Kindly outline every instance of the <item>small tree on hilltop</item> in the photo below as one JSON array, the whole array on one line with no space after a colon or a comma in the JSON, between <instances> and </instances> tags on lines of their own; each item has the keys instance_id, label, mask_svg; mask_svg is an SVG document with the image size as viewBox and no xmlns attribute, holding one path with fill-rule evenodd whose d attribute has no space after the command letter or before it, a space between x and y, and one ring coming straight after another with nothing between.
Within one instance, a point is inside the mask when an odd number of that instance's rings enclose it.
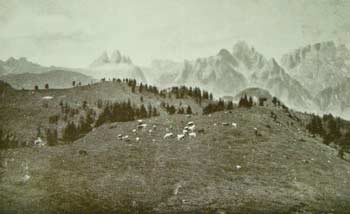
<instances>
[{"instance_id":1,"label":"small tree on hilltop","mask_svg":"<svg viewBox=\"0 0 350 214\"><path fill-rule=\"evenodd\" d=\"M273 97L272 100L273 105L276 106L278 101L276 97Z\"/></svg>"},{"instance_id":2,"label":"small tree on hilltop","mask_svg":"<svg viewBox=\"0 0 350 214\"><path fill-rule=\"evenodd\" d=\"M139 93L142 93L143 91L143 84L141 82L139 88Z\"/></svg>"},{"instance_id":3,"label":"small tree on hilltop","mask_svg":"<svg viewBox=\"0 0 350 214\"><path fill-rule=\"evenodd\" d=\"M192 111L191 106L188 105L186 110L186 114L192 114Z\"/></svg>"},{"instance_id":4,"label":"small tree on hilltop","mask_svg":"<svg viewBox=\"0 0 350 214\"><path fill-rule=\"evenodd\" d=\"M232 110L233 108L233 102L232 101L228 101L227 106L227 110Z\"/></svg>"},{"instance_id":5,"label":"small tree on hilltop","mask_svg":"<svg viewBox=\"0 0 350 214\"><path fill-rule=\"evenodd\" d=\"M253 99L250 95L248 102L248 107L252 107L254 103L253 100Z\"/></svg>"},{"instance_id":6,"label":"small tree on hilltop","mask_svg":"<svg viewBox=\"0 0 350 214\"><path fill-rule=\"evenodd\" d=\"M49 129L46 130L46 135L47 143L49 146L53 146L58 144L58 134L57 129L55 129L52 131Z\"/></svg>"}]
</instances>

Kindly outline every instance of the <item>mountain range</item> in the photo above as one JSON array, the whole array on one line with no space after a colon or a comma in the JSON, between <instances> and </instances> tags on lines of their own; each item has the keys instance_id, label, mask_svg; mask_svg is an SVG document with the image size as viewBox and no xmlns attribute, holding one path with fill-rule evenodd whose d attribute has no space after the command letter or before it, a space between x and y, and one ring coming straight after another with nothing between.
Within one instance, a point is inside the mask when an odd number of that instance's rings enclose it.
<instances>
[{"instance_id":1,"label":"mountain range","mask_svg":"<svg viewBox=\"0 0 350 214\"><path fill-rule=\"evenodd\" d=\"M297 110L321 113L330 113L348 118L350 114L350 100L348 94L350 90L349 80L350 76L350 52L346 45L328 41L307 45L288 52L280 57L279 61L274 58L269 59L244 41L240 41L231 48L219 50L216 55L178 62L160 59L152 61L151 65L147 67L140 67L134 64L131 58L116 50L109 54L105 51L85 68L69 69L73 72L79 72L94 79L132 78L142 82L156 85L161 88L165 88L176 85L197 86L214 93L215 97L229 96L234 97L246 88L258 88L269 91L271 95L279 98L283 103ZM23 58L18 59L10 58L5 61L0 61L0 76L4 79L17 73L43 73L53 70L64 70L69 70L68 68L46 67L31 62ZM23 87L26 83L15 80L6 80L16 87ZM36 79L27 75L27 79Z\"/></svg>"},{"instance_id":2,"label":"mountain range","mask_svg":"<svg viewBox=\"0 0 350 214\"><path fill-rule=\"evenodd\" d=\"M175 75L175 84L180 85L195 85L213 92L217 97L230 96L234 96L241 91L249 87L258 87L264 90L268 90L272 95L277 97L289 106L297 110L321 113L331 113L349 118L347 107L350 104L345 95L350 89L347 78L350 76L350 50L343 44L337 44L332 41L328 41L309 45L291 51L283 55L279 62L274 58L269 59L242 40L234 45L230 52L228 49L222 49L215 55L204 58L199 58L191 61L186 60L182 63L173 64L173 66L168 70L172 70L172 80ZM164 79L164 75L159 75L159 79Z\"/></svg>"}]
</instances>

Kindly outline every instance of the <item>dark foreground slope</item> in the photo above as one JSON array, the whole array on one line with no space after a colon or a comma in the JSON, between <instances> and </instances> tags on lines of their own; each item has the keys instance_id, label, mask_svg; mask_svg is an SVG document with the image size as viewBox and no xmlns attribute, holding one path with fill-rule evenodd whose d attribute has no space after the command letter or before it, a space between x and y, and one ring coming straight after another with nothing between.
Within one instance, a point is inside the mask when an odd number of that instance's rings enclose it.
<instances>
[{"instance_id":1,"label":"dark foreground slope","mask_svg":"<svg viewBox=\"0 0 350 214\"><path fill-rule=\"evenodd\" d=\"M132 213L299 213L307 212L318 213L346 213L350 208L350 164L338 158L335 150L321 143L320 139L310 137L301 123L290 118L281 110L273 110L277 115L277 122L270 117L271 110L263 107L254 107L250 109L235 108L231 113L218 112L210 116L196 116L188 117L181 115L155 117L145 121L149 128L132 133L138 122L129 122L103 125L73 144L51 147L10 149L1 152L2 160L0 190L0 206L3 212L10 211L29 213L35 212L48 213L99 213L103 212ZM163 139L164 134L168 131L179 134L188 121L194 121L197 127L197 137L180 141L175 138ZM118 140L118 134L129 135L130 141ZM155 124L157 128L150 134L147 130ZM255 126L259 132L258 137L254 133ZM237 123L237 129L232 126L232 122ZM301 121L305 119L303 115L299 114ZM230 126L221 125L226 121ZM141 138L138 143L136 137Z\"/></svg>"}]
</instances>

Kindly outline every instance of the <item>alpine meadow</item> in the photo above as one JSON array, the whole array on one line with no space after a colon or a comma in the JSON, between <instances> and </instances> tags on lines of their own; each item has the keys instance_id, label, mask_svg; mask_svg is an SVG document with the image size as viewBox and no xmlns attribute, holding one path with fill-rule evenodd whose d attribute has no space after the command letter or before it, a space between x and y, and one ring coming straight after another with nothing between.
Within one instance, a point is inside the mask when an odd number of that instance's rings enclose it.
<instances>
[{"instance_id":1,"label":"alpine meadow","mask_svg":"<svg viewBox=\"0 0 350 214\"><path fill-rule=\"evenodd\" d=\"M69 0L0 0L0 213L214 213L218 214L241 213L350 213L350 0L180 0L176 1L166 0Z\"/></svg>"}]
</instances>

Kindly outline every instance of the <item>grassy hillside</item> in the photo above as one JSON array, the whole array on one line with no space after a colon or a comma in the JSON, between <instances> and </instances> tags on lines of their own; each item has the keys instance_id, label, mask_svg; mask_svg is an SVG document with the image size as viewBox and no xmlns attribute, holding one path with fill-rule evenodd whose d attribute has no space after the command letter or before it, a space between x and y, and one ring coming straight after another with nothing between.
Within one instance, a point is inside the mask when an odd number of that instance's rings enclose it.
<instances>
[{"instance_id":1,"label":"grassy hillside","mask_svg":"<svg viewBox=\"0 0 350 214\"><path fill-rule=\"evenodd\" d=\"M63 120L64 115L61 111L60 103L67 104L72 108L79 110L79 113L73 117L73 121L78 121L80 116L84 115L83 103L86 101L88 107L94 110L98 113L102 111L97 106L98 100L114 102L130 100L133 104L138 105L142 103L146 105L150 103L158 108L161 114L166 114L160 107L161 102L165 102L176 106L183 105L190 105L194 112L201 113L201 107L191 99L187 98L181 99L169 98L168 96L164 98L158 95L145 91L145 90L140 93L137 86L134 94L129 86L123 82L101 82L95 84L66 89L32 90L9 90L1 96L0 109L0 128L3 127L15 134L20 141L25 141L31 144L36 138L38 127L42 132L49 127L57 127L60 131L67 122ZM49 117L54 115L59 115L60 119L57 125L49 124ZM143 102L140 100L143 96ZM203 105L206 103L203 100Z\"/></svg>"},{"instance_id":2,"label":"grassy hillside","mask_svg":"<svg viewBox=\"0 0 350 214\"><path fill-rule=\"evenodd\" d=\"M2 160L0 190L0 207L4 210L23 210L25 214L34 211L44 213L80 212L89 213L105 212L134 213L307 213L346 213L350 208L350 163L338 158L335 150L321 143L321 139L310 136L304 127L303 121L308 119L307 115L293 113L300 121L291 118L285 111L276 108L254 107L250 109L235 108L230 112L220 112L205 116L165 115L145 120L148 128L134 132L138 122L106 124L98 128L73 144L50 147L9 149L1 152ZM196 124L197 136L179 141L175 138L163 139L164 133L171 132L178 135L190 120ZM129 141L118 140L118 134L129 135ZM277 120L271 119L271 110L277 115ZM156 124L156 128L151 134L147 130ZM231 125L235 121L237 128ZM258 130L257 136L254 127Z\"/></svg>"}]
</instances>

